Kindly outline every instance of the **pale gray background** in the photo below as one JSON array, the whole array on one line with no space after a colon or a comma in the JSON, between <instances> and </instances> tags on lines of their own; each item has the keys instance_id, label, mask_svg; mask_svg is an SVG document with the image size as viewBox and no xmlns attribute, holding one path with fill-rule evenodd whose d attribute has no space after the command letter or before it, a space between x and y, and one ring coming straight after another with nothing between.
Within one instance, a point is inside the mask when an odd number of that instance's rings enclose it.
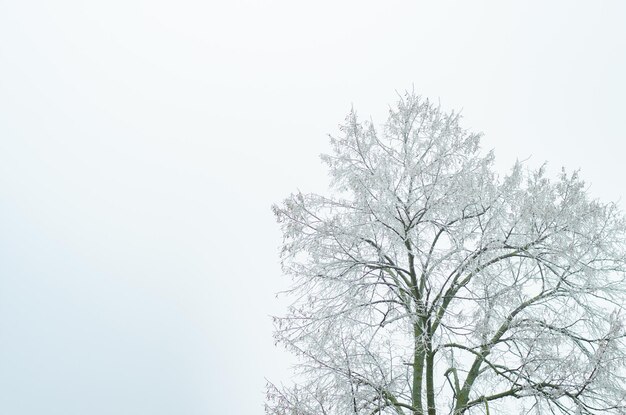
<instances>
[{"instance_id":1,"label":"pale gray background","mask_svg":"<svg viewBox=\"0 0 626 415\"><path fill-rule=\"evenodd\" d=\"M280 236L269 207L295 189L322 191L327 177L317 157L353 103L361 115L381 122L397 91L411 88L442 103L445 108L463 109L466 127L485 132L484 148L495 148L500 169L530 155L532 164L550 160L551 170L581 168L595 196L611 201L625 196L626 3L622 1L447 2L433 1L157 1L153 0L61 1L0 0L0 415L261 414L265 379L286 380L289 357L273 347L269 314L280 312L282 305L272 295L288 283L280 274L277 257Z\"/></svg>"}]
</instances>

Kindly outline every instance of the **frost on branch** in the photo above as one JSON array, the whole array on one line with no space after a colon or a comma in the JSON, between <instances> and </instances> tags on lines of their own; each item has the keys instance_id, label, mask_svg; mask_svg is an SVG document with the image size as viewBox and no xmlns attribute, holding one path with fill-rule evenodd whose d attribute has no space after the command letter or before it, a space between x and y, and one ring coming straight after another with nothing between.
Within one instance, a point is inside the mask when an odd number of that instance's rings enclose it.
<instances>
[{"instance_id":1,"label":"frost on branch","mask_svg":"<svg viewBox=\"0 0 626 415\"><path fill-rule=\"evenodd\" d=\"M554 181L547 177L544 168L531 172L518 162L503 179L493 172L493 153L480 153L480 137L461 128L458 114L448 114L417 96L407 93L391 111L386 124L378 130L369 122L360 122L353 111L347 116L338 136L332 138L332 154L322 156L333 181L330 195L295 194L273 208L284 235L282 266L293 282L289 292L294 302L285 316L276 319L275 339L300 358L297 386L282 388L268 386L267 414L456 414L493 413L626 414L624 372L625 225L623 216L616 206L589 199L578 173L562 172Z\"/></svg>"}]
</instances>

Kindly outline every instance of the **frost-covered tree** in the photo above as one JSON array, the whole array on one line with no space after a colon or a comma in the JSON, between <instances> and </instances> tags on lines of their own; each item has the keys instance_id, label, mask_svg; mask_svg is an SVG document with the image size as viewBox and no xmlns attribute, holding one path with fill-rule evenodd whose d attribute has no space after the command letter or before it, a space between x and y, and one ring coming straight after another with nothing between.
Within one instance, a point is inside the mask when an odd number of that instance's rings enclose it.
<instances>
[{"instance_id":1,"label":"frost-covered tree","mask_svg":"<svg viewBox=\"0 0 626 415\"><path fill-rule=\"evenodd\" d=\"M276 318L276 340L298 356L297 386L287 387L268 386L267 414L504 414L626 414L624 324L626 222L616 205L590 199L578 174L562 172L555 180L547 179L544 169L530 170L518 162L504 178L494 174L493 155L480 153L479 136L461 128L458 114L447 114L428 101L408 92L390 111L386 124L378 131L371 122L360 122L352 111L332 141L332 154L322 156L333 178L330 195L295 193L274 209L284 236L282 255L284 272L292 277L292 304L285 317Z\"/></svg>"}]
</instances>

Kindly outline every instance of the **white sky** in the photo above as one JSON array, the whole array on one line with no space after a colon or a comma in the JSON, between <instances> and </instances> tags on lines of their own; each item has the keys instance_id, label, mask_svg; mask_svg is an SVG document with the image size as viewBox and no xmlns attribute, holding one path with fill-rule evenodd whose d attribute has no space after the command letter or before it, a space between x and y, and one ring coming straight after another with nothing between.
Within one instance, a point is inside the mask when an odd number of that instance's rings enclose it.
<instances>
[{"instance_id":1,"label":"white sky","mask_svg":"<svg viewBox=\"0 0 626 415\"><path fill-rule=\"evenodd\" d=\"M284 379L289 358L273 346L269 314L282 312L273 294L288 285L278 266L279 233L269 206L297 189L323 191L327 178L318 156L353 103L360 115L382 122L396 91L412 88L452 109L463 109L466 127L485 132L483 148L495 148L499 169L530 156L535 165L548 160L552 170L581 168L594 196L607 200L625 199L626 2L620 1L443 2L407 1L138 1L0 1L0 413L11 415L262 414L264 378Z\"/></svg>"}]
</instances>

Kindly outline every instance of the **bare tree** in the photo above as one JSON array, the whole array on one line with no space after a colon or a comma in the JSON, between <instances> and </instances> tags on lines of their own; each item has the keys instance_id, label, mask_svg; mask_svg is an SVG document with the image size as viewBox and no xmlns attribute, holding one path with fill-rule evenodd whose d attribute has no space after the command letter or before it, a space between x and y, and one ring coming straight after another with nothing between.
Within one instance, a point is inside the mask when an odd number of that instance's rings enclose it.
<instances>
[{"instance_id":1,"label":"bare tree","mask_svg":"<svg viewBox=\"0 0 626 415\"><path fill-rule=\"evenodd\" d=\"M299 357L297 387L268 386L267 414L473 414L477 413L598 414L626 414L625 355L623 316L625 287L625 220L616 205L590 200L577 173L563 173L549 181L543 168L531 171L518 162L503 179L494 174L492 153L480 154L479 136L460 128L458 114L447 114L428 101L408 92L391 111L380 133L371 122L360 122L352 111L332 141L333 154L323 156L332 177L332 196L296 193L274 208L284 236L282 255L284 271L294 279L289 292L294 301L285 317L276 318L276 339Z\"/></svg>"}]
</instances>

